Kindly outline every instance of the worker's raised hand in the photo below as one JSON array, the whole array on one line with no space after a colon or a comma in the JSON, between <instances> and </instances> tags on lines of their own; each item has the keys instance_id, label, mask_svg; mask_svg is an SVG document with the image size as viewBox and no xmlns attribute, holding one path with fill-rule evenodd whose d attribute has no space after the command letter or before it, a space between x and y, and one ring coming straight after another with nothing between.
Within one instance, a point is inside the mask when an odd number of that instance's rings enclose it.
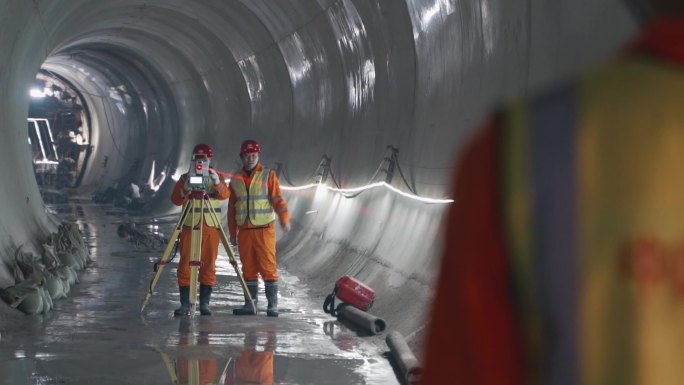
<instances>
[{"instance_id":1,"label":"worker's raised hand","mask_svg":"<svg viewBox=\"0 0 684 385\"><path fill-rule=\"evenodd\" d=\"M220 182L220 178L217 172L212 169L210 169L209 172L210 178L211 178L214 185L218 185Z\"/></svg>"}]
</instances>

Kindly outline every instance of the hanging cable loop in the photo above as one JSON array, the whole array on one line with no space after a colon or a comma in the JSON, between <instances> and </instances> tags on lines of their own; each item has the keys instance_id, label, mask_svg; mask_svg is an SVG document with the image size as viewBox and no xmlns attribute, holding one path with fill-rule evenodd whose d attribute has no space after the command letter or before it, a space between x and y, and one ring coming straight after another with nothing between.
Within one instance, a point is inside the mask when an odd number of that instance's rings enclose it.
<instances>
[{"instance_id":1,"label":"hanging cable loop","mask_svg":"<svg viewBox=\"0 0 684 385\"><path fill-rule=\"evenodd\" d=\"M332 159L325 154L322 157L321 161L320 161L313 179L315 183L326 183L329 172L330 163Z\"/></svg>"},{"instance_id":2,"label":"hanging cable loop","mask_svg":"<svg viewBox=\"0 0 684 385\"><path fill-rule=\"evenodd\" d=\"M386 174L385 183L391 184L393 176L395 165L398 161L397 156L399 149L391 145L388 144L386 154L391 153L383 159L387 164L387 169L385 170Z\"/></svg>"},{"instance_id":3,"label":"hanging cable loop","mask_svg":"<svg viewBox=\"0 0 684 385\"><path fill-rule=\"evenodd\" d=\"M283 166L283 163L279 162L276 162L276 170L275 170L277 178L281 178L281 174L283 176L282 177L290 186L294 186L294 184L292 183L286 170Z\"/></svg>"},{"instance_id":4,"label":"hanging cable loop","mask_svg":"<svg viewBox=\"0 0 684 385\"><path fill-rule=\"evenodd\" d=\"M393 167L396 166L402 180L411 193L412 193L417 196L418 196L417 189L416 191L415 186L410 185L406 178L400 166L398 155L397 155L399 150L396 148L392 147L393 151L393 157L392 170L393 172ZM388 184L391 182L387 182ZM390 179L391 181L391 176Z\"/></svg>"},{"instance_id":5,"label":"hanging cable loop","mask_svg":"<svg viewBox=\"0 0 684 385\"><path fill-rule=\"evenodd\" d=\"M332 171L332 159L327 154L323 154L316 170L309 179L312 183L302 186L295 186L290 181L285 171L285 167L280 163L276 163L278 172L282 172L285 179L292 187L288 187L280 186L284 190L300 190L322 186L349 199L354 198L369 189L383 186L398 194L429 204L446 204L454 202L453 199L443 199L422 197L418 195L415 185L408 181L400 165L398 156L399 148L389 144L378 167L375 171L366 185L354 188L341 188ZM394 174L395 169L398 171L402 181L411 194L402 191L391 184ZM381 171L385 171L385 181L375 181ZM329 175L336 187L327 186L327 179Z\"/></svg>"}]
</instances>

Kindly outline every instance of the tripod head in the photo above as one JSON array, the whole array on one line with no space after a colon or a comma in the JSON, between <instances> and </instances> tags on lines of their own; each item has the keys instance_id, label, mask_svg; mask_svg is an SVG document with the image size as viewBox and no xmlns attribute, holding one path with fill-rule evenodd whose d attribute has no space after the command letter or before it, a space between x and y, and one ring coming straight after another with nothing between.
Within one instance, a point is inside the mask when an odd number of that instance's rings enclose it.
<instances>
[{"instance_id":1,"label":"tripod head","mask_svg":"<svg viewBox=\"0 0 684 385\"><path fill-rule=\"evenodd\" d=\"M193 192L198 191L205 191L208 185L209 177L209 158L205 154L201 154L193 154L193 165L190 170L188 174L188 185L192 190Z\"/></svg>"}]
</instances>

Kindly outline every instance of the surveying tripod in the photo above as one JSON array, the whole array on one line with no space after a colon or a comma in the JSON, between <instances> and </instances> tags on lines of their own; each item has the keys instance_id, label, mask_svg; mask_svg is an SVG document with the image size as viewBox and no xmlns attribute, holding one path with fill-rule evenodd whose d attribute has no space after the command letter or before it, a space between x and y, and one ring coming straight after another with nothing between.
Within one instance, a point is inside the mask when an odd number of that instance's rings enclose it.
<instances>
[{"instance_id":1,"label":"surveying tripod","mask_svg":"<svg viewBox=\"0 0 684 385\"><path fill-rule=\"evenodd\" d=\"M148 291L142 303L140 312L142 313L150 298L164 268L170 261L171 253L185 221L189 215L193 224L198 222L198 226L193 226L191 232L190 283L190 315L194 315L196 308L198 293L198 275L201 262L203 214L207 212L218 226L221 241L227 253L230 263L233 267L238 277L245 296L252 305L255 314L256 308L245 281L239 269L229 241L214 208L209 204L209 197L204 189L196 189L191 191L189 200L184 205L179 219L160 259L156 265L155 273L150 283Z\"/></svg>"}]
</instances>

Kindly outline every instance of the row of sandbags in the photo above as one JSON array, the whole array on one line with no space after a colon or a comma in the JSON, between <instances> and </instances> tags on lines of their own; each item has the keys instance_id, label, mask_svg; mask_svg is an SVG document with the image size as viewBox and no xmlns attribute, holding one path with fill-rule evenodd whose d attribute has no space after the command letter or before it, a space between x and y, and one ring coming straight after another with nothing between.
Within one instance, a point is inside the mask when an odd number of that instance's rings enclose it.
<instances>
[{"instance_id":1,"label":"row of sandbags","mask_svg":"<svg viewBox=\"0 0 684 385\"><path fill-rule=\"evenodd\" d=\"M4 289L0 288L0 298L14 308L28 314L45 314L53 308L53 301L65 297L73 284L78 282L77 272L82 270L92 261L80 230L76 223L61 223L58 228L58 232L51 234L43 245L43 254L38 256L30 252L24 252L20 246L16 251L13 266L15 285Z\"/></svg>"}]
</instances>

